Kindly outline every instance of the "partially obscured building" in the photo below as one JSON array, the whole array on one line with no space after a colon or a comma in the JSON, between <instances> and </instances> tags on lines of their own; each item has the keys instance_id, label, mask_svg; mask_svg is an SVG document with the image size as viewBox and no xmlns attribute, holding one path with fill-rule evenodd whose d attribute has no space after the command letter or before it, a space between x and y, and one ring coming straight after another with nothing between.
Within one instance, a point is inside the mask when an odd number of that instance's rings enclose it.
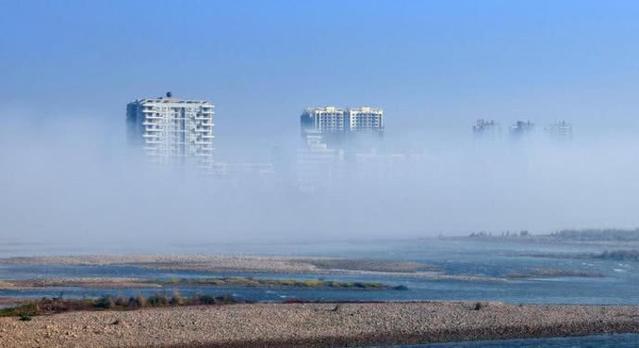
<instances>
[{"instance_id":1,"label":"partially obscured building","mask_svg":"<svg viewBox=\"0 0 639 348\"><path fill-rule=\"evenodd\" d=\"M499 125L495 120L478 119L473 126L472 129L475 136L482 137L495 138L500 135L501 130Z\"/></svg>"},{"instance_id":2,"label":"partially obscured building","mask_svg":"<svg viewBox=\"0 0 639 348\"><path fill-rule=\"evenodd\" d=\"M305 134L303 147L298 151L297 158L297 179L299 188L305 191L312 191L318 188L330 186L336 175L341 169L341 163L344 158L344 151L341 149L329 148L325 141L321 132L309 130Z\"/></svg>"},{"instance_id":3,"label":"partially obscured building","mask_svg":"<svg viewBox=\"0 0 639 348\"><path fill-rule=\"evenodd\" d=\"M202 167L212 167L213 161L213 143L214 135L213 130L214 104L204 100L190 100L173 98L170 92L164 97L139 99L127 104L127 116L128 134L130 142L142 146L146 153L156 161L162 162L177 161L186 161L193 162Z\"/></svg>"},{"instance_id":4,"label":"partially obscured building","mask_svg":"<svg viewBox=\"0 0 639 348\"><path fill-rule=\"evenodd\" d=\"M548 135L555 139L561 140L564 139L571 139L573 130L571 124L566 122L562 120L551 124L545 129Z\"/></svg>"},{"instance_id":5,"label":"partially obscured building","mask_svg":"<svg viewBox=\"0 0 639 348\"><path fill-rule=\"evenodd\" d=\"M534 129L534 123L533 123L529 121L517 121L511 126L510 130L510 134L515 137L518 137L526 135L531 133Z\"/></svg>"},{"instance_id":6,"label":"partially obscured building","mask_svg":"<svg viewBox=\"0 0 639 348\"><path fill-rule=\"evenodd\" d=\"M340 174L344 166L343 161L346 157L355 158L360 151L370 151L370 147L375 147L384 130L384 114L382 109L369 107L343 108L328 106L326 107L307 108L300 117L303 142L303 148L298 152L297 165L298 183L303 190L312 190L329 185L334 181L339 181Z\"/></svg>"}]
</instances>

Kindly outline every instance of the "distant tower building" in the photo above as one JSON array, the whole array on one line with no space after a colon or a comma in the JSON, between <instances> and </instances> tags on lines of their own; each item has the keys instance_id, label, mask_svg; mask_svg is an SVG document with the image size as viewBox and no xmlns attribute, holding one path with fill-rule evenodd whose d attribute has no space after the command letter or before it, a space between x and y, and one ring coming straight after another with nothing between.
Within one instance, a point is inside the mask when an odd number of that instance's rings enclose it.
<instances>
[{"instance_id":1,"label":"distant tower building","mask_svg":"<svg viewBox=\"0 0 639 348\"><path fill-rule=\"evenodd\" d=\"M533 123L529 121L518 121L510 127L510 134L515 137L520 137L531 133L534 129L534 123Z\"/></svg>"},{"instance_id":2,"label":"distant tower building","mask_svg":"<svg viewBox=\"0 0 639 348\"><path fill-rule=\"evenodd\" d=\"M556 122L550 125L545 129L548 135L555 139L561 140L564 139L568 139L572 138L572 125L562 120L563 121Z\"/></svg>"},{"instance_id":3,"label":"distant tower building","mask_svg":"<svg viewBox=\"0 0 639 348\"><path fill-rule=\"evenodd\" d=\"M499 125L496 121L492 120L478 119L473 126L472 129L475 136L480 137L495 138L500 135L501 130Z\"/></svg>"},{"instance_id":4,"label":"distant tower building","mask_svg":"<svg viewBox=\"0 0 639 348\"><path fill-rule=\"evenodd\" d=\"M173 98L169 91L165 97L141 99L135 100L127 105L127 120L129 140L134 143L143 146L146 153L155 160L162 162L175 161L194 161L198 166L211 168L213 164L213 127L214 105L207 101L199 100L186 100Z\"/></svg>"}]
</instances>

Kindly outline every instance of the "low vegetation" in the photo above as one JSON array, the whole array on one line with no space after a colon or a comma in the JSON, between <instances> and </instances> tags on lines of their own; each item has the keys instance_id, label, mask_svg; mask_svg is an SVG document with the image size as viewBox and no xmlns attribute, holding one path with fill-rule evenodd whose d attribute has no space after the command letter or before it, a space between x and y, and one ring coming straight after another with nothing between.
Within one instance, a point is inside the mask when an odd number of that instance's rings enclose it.
<instances>
[{"instance_id":1,"label":"low vegetation","mask_svg":"<svg viewBox=\"0 0 639 348\"><path fill-rule=\"evenodd\" d=\"M11 316L18 317L24 321L28 321L34 316L60 313L74 311L109 310L132 310L144 308L179 306L208 305L221 305L241 303L248 303L230 295L217 296L203 295L195 295L191 297L185 298L176 292L171 296L167 296L163 294L157 294L147 298L143 296L125 297L104 296L96 299L74 299L52 298L44 298L37 300L24 302L16 306L8 308L0 309L0 317L6 317Z\"/></svg>"},{"instance_id":2,"label":"low vegetation","mask_svg":"<svg viewBox=\"0 0 639 348\"><path fill-rule=\"evenodd\" d=\"M405 286L395 286L374 282L347 282L317 279L300 280L290 279L259 279L247 277L230 277L226 278L192 278L157 281L155 282L163 285L200 286L204 286L208 285L215 286L233 286L256 287L290 287L313 288L329 288L352 289L387 289L406 290Z\"/></svg>"},{"instance_id":3,"label":"low vegetation","mask_svg":"<svg viewBox=\"0 0 639 348\"><path fill-rule=\"evenodd\" d=\"M610 251L605 251L600 254L593 256L593 258L603 259L607 260L626 261L639 261L639 250L614 250Z\"/></svg>"},{"instance_id":4,"label":"low vegetation","mask_svg":"<svg viewBox=\"0 0 639 348\"><path fill-rule=\"evenodd\" d=\"M438 269L434 266L417 262L405 261L380 260L370 259L310 259L305 261L320 269L327 270L355 271L376 272L403 273L425 272L432 271L437 271Z\"/></svg>"},{"instance_id":5,"label":"low vegetation","mask_svg":"<svg viewBox=\"0 0 639 348\"><path fill-rule=\"evenodd\" d=\"M299 280L295 279L263 279L248 277L217 277L213 278L185 278L163 279L128 279L108 278L96 279L92 278L58 279L8 280L0 284L0 288L32 288L65 287L106 288L157 288L181 286L207 286L230 287L234 286L241 287L284 287L317 288L362 289L388 289L405 290L404 286L396 286L375 282L351 282L316 279Z\"/></svg>"}]
</instances>

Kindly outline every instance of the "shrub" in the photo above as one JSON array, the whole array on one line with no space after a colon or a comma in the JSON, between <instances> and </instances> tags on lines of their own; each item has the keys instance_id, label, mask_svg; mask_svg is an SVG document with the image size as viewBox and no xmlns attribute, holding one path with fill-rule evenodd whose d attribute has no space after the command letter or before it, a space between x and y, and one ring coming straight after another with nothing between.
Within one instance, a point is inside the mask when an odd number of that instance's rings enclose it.
<instances>
[{"instance_id":1,"label":"shrub","mask_svg":"<svg viewBox=\"0 0 639 348\"><path fill-rule=\"evenodd\" d=\"M120 297L115 298L114 303L116 306L121 307L125 307L128 305L129 299L128 299L124 297L118 296Z\"/></svg>"},{"instance_id":2,"label":"shrub","mask_svg":"<svg viewBox=\"0 0 639 348\"><path fill-rule=\"evenodd\" d=\"M129 298L128 307L128 308L132 309L141 308L147 306L147 301L145 297L141 295L136 296L138 297L133 297Z\"/></svg>"},{"instance_id":3,"label":"shrub","mask_svg":"<svg viewBox=\"0 0 639 348\"><path fill-rule=\"evenodd\" d=\"M97 308L106 309L110 309L115 307L115 303L114 299L110 296L106 296L102 297L97 300L96 301L94 305Z\"/></svg>"},{"instance_id":4,"label":"shrub","mask_svg":"<svg viewBox=\"0 0 639 348\"><path fill-rule=\"evenodd\" d=\"M174 291L172 298L170 300L170 304L173 305L183 305L185 302L184 298L183 298L179 292L180 291Z\"/></svg>"},{"instance_id":5,"label":"shrub","mask_svg":"<svg viewBox=\"0 0 639 348\"><path fill-rule=\"evenodd\" d=\"M169 301L167 297L163 294L158 294L151 296L148 300L148 304L151 306L164 306L168 305Z\"/></svg>"}]
</instances>

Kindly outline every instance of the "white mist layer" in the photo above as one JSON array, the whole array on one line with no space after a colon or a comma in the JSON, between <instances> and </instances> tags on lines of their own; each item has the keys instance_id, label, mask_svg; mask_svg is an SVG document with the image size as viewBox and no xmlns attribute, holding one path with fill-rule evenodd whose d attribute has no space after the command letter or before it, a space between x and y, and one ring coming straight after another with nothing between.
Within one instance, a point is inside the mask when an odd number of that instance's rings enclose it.
<instances>
[{"instance_id":1,"label":"white mist layer","mask_svg":"<svg viewBox=\"0 0 639 348\"><path fill-rule=\"evenodd\" d=\"M145 158L126 148L123 123L71 117L45 122L29 117L19 122L8 122L0 132L0 239L7 241L29 241L137 243L183 243L286 240L293 241L376 238L405 238L467 233L479 231L529 230L534 233L543 233L562 228L599 227L636 227L639 223L636 208L639 202L638 164L635 157L639 141L629 138L575 136L571 142L555 143L541 136L515 143L505 136L495 141L473 139L470 130L443 134L431 133L388 131L380 154L410 153L403 159L345 165L340 179L312 192L301 191L297 186L295 160L298 133L282 134L271 140L282 164L271 176L207 177L188 169L149 166ZM243 138L237 145L230 138L217 148L217 156L231 162L247 160L230 156L235 147L263 155L260 161L269 161L263 139L254 145Z\"/></svg>"}]
</instances>

